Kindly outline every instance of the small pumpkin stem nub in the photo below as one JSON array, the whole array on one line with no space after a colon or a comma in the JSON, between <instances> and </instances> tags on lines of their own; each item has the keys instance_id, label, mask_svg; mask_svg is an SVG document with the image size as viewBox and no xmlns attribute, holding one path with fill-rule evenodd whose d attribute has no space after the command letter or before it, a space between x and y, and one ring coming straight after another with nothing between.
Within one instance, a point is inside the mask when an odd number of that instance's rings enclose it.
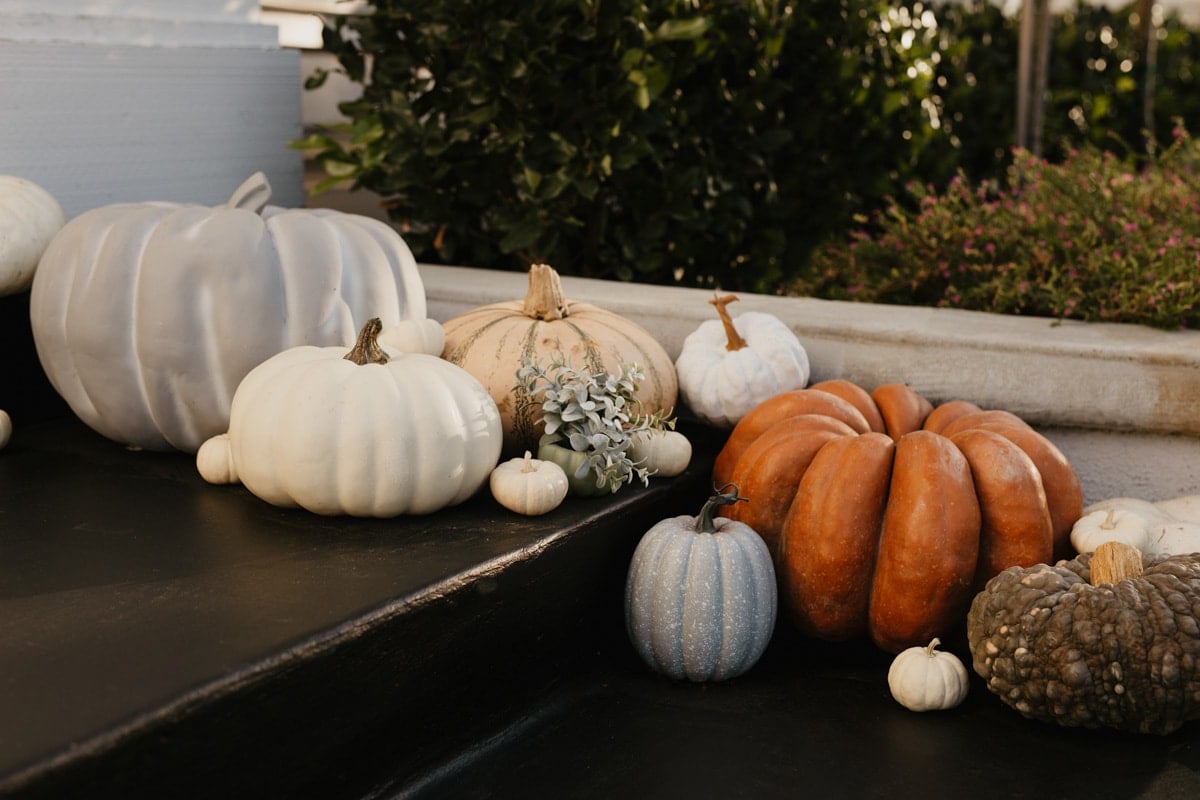
<instances>
[{"instance_id":1,"label":"small pumpkin stem nub","mask_svg":"<svg viewBox=\"0 0 1200 800\"><path fill-rule=\"evenodd\" d=\"M714 489L715 493L707 500L696 519L695 529L696 533L715 533L716 529L713 523L713 516L715 511L719 506L732 505L738 502L749 502L748 498L739 496L736 484L729 483L718 489Z\"/></svg>"},{"instance_id":2,"label":"small pumpkin stem nub","mask_svg":"<svg viewBox=\"0 0 1200 800\"><path fill-rule=\"evenodd\" d=\"M708 302L716 308L727 337L726 349L730 351L740 350L748 345L740 335L736 329L726 307L729 303L738 301L737 295L714 295L713 299Z\"/></svg>"},{"instance_id":3,"label":"small pumpkin stem nub","mask_svg":"<svg viewBox=\"0 0 1200 800\"><path fill-rule=\"evenodd\" d=\"M521 472L527 474L535 471L532 466L532 454L530 450L525 450Z\"/></svg>"},{"instance_id":4,"label":"small pumpkin stem nub","mask_svg":"<svg viewBox=\"0 0 1200 800\"><path fill-rule=\"evenodd\" d=\"M568 316L568 302L564 296L559 275L551 266L536 262L530 267L528 288L523 307L524 313L531 318L544 321L557 320Z\"/></svg>"},{"instance_id":5,"label":"small pumpkin stem nub","mask_svg":"<svg viewBox=\"0 0 1200 800\"><path fill-rule=\"evenodd\" d=\"M376 317L368 320L360 331L353 349L344 356L345 359L353 362L358 365L375 364L386 364L389 360L387 353L378 345L377 338L382 329L382 324L380 318Z\"/></svg>"},{"instance_id":6,"label":"small pumpkin stem nub","mask_svg":"<svg viewBox=\"0 0 1200 800\"><path fill-rule=\"evenodd\" d=\"M1135 547L1121 541L1107 541L1098 546L1093 553L1090 565L1089 585L1096 586L1139 577L1143 571L1142 553Z\"/></svg>"}]
</instances>

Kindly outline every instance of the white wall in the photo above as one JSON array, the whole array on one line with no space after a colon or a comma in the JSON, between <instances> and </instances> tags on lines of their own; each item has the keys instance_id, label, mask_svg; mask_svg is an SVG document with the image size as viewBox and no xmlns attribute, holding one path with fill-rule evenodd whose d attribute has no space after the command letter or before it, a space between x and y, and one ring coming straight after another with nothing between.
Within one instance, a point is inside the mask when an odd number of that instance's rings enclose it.
<instances>
[{"instance_id":1,"label":"white wall","mask_svg":"<svg viewBox=\"0 0 1200 800\"><path fill-rule=\"evenodd\" d=\"M215 204L223 201L250 174L260 169L269 176L279 205L302 205L303 158L285 144L301 134L299 54L280 47L275 27L259 23L258 0L0 0L0 110L0 173L28 177L54 193L70 217L97 206L117 202L159 200Z\"/></svg>"}]
</instances>

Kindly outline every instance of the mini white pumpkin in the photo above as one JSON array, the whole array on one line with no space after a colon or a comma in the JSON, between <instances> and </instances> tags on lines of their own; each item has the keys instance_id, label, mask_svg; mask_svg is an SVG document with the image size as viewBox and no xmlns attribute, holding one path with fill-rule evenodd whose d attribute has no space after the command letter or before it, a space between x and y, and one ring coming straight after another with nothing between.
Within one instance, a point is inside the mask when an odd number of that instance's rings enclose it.
<instances>
[{"instance_id":1,"label":"mini white pumpkin","mask_svg":"<svg viewBox=\"0 0 1200 800\"><path fill-rule=\"evenodd\" d=\"M535 516L547 513L561 505L568 491L568 477L557 463L532 458L531 451L526 451L523 458L513 458L498 465L492 472L489 479L490 489L494 499L507 509L528 516Z\"/></svg>"},{"instance_id":2,"label":"mini white pumpkin","mask_svg":"<svg viewBox=\"0 0 1200 800\"><path fill-rule=\"evenodd\" d=\"M681 398L697 417L716 427L731 428L747 413L761 402L781 392L802 388L808 383L810 368L807 353L794 333L779 318L764 312L746 312L733 321L725 307L738 298L733 295L723 295L712 300L720 319L706 321L686 337L675 364Z\"/></svg>"},{"instance_id":3,"label":"mini white pumpkin","mask_svg":"<svg viewBox=\"0 0 1200 800\"><path fill-rule=\"evenodd\" d=\"M383 330L377 339L381 346L407 353L421 353L441 357L445 344L445 332L441 323L432 319L421 318L403 320Z\"/></svg>"},{"instance_id":4,"label":"mini white pumpkin","mask_svg":"<svg viewBox=\"0 0 1200 800\"><path fill-rule=\"evenodd\" d=\"M239 385L233 401L228 438L214 437L212 459L218 466L222 440L228 445L229 472L257 497L281 507L299 506L318 514L376 517L430 513L461 502L473 495L487 480L498 460L503 439L499 412L485 388L465 371L439 358L419 353L389 353L376 346L380 323L376 317L365 325L354 348L348 355L343 347L302 346L283 351L252 370Z\"/></svg>"},{"instance_id":5,"label":"mini white pumpkin","mask_svg":"<svg viewBox=\"0 0 1200 800\"><path fill-rule=\"evenodd\" d=\"M697 517L680 516L662 520L644 534L633 554L627 577L625 600L627 633L637 653L651 669L675 679L718 681L739 676L756 664L771 639L777 615L777 585L770 554L762 538L746 524L713 515L718 507L740 501L735 486L731 492L719 492L708 499Z\"/></svg>"},{"instance_id":6,"label":"mini white pumpkin","mask_svg":"<svg viewBox=\"0 0 1200 800\"><path fill-rule=\"evenodd\" d=\"M966 697L969 689L969 677L963 662L953 653L936 650L941 641L935 637L928 645L908 648L899 653L892 662L888 672L888 685L894 699L908 709L919 712L950 709L959 705Z\"/></svg>"},{"instance_id":7,"label":"mini white pumpkin","mask_svg":"<svg viewBox=\"0 0 1200 800\"><path fill-rule=\"evenodd\" d=\"M144 449L195 452L203 441L228 429L230 401L242 377L267 358L296 345L350 345L365 320L378 315L386 326L426 316L425 294L415 259L397 232L380 220L324 209L283 209L267 205L271 188L261 172L242 184L225 205L214 207L147 202L110 205L87 211L66 224L46 249L34 279L30 303L31 324L38 355L51 384L85 423L109 439Z\"/></svg>"},{"instance_id":8,"label":"mini white pumpkin","mask_svg":"<svg viewBox=\"0 0 1200 800\"><path fill-rule=\"evenodd\" d=\"M689 465L692 455L692 447L688 438L679 431L659 428L650 428L630 434L629 456L634 462L647 469L656 477L672 477L681 474Z\"/></svg>"},{"instance_id":9,"label":"mini white pumpkin","mask_svg":"<svg viewBox=\"0 0 1200 800\"><path fill-rule=\"evenodd\" d=\"M13 428L10 415L5 411L0 408L0 449L6 447L11 438Z\"/></svg>"},{"instance_id":10,"label":"mini white pumpkin","mask_svg":"<svg viewBox=\"0 0 1200 800\"><path fill-rule=\"evenodd\" d=\"M1091 553L1104 542L1115 541L1131 545L1146 555L1167 556L1200 552L1200 496L1189 495L1156 502L1127 497L1111 498L1094 503L1085 508L1082 515L1074 524L1070 536L1072 545L1079 553Z\"/></svg>"},{"instance_id":11,"label":"mini white pumpkin","mask_svg":"<svg viewBox=\"0 0 1200 800\"><path fill-rule=\"evenodd\" d=\"M62 207L50 192L33 182L17 176L0 175L0 297L25 291L30 287L41 256L56 233L62 228L66 221Z\"/></svg>"}]
</instances>

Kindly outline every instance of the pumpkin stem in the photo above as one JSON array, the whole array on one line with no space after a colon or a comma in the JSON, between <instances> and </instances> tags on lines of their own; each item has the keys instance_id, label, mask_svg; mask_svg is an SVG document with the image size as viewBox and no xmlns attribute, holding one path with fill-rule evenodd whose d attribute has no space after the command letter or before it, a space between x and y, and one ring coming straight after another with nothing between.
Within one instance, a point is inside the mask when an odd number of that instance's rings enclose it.
<instances>
[{"instance_id":1,"label":"pumpkin stem","mask_svg":"<svg viewBox=\"0 0 1200 800\"><path fill-rule=\"evenodd\" d=\"M367 321L359 333L355 344L351 351L346 354L344 358L360 366L368 364L386 364L389 360L387 353L378 345L377 338L382 329L381 318L375 317Z\"/></svg>"},{"instance_id":2,"label":"pumpkin stem","mask_svg":"<svg viewBox=\"0 0 1200 800\"><path fill-rule=\"evenodd\" d=\"M748 345L736 329L726 307L729 303L738 301L738 296L730 294L721 296L715 295L713 299L709 301L716 309L726 333L727 339L726 349L730 351L740 350Z\"/></svg>"},{"instance_id":3,"label":"pumpkin stem","mask_svg":"<svg viewBox=\"0 0 1200 800\"><path fill-rule=\"evenodd\" d=\"M1116 528L1115 519L1115 509L1109 507L1105 518L1098 527L1105 530L1111 530Z\"/></svg>"},{"instance_id":4,"label":"pumpkin stem","mask_svg":"<svg viewBox=\"0 0 1200 800\"><path fill-rule=\"evenodd\" d=\"M532 455L530 450L525 450L521 472L527 474L535 471L532 467Z\"/></svg>"},{"instance_id":5,"label":"pumpkin stem","mask_svg":"<svg viewBox=\"0 0 1200 800\"><path fill-rule=\"evenodd\" d=\"M234 191L226 205L229 208L248 210L260 215L268 203L272 192L271 187L264 173L260 171L253 174Z\"/></svg>"},{"instance_id":6,"label":"pumpkin stem","mask_svg":"<svg viewBox=\"0 0 1200 800\"><path fill-rule=\"evenodd\" d=\"M1124 542L1116 541L1109 541L1101 544L1094 551L1090 565L1090 585L1095 586L1136 578L1142 574L1143 570L1142 554L1138 549Z\"/></svg>"},{"instance_id":7,"label":"pumpkin stem","mask_svg":"<svg viewBox=\"0 0 1200 800\"><path fill-rule=\"evenodd\" d=\"M544 321L557 320L569 316L568 302L564 296L559 275L553 268L546 264L536 263L530 267L528 288L523 307L524 313L531 318Z\"/></svg>"},{"instance_id":8,"label":"pumpkin stem","mask_svg":"<svg viewBox=\"0 0 1200 800\"><path fill-rule=\"evenodd\" d=\"M925 647L925 654L930 657L934 657L937 646L940 645L940 639L936 637L931 640L931 642Z\"/></svg>"},{"instance_id":9,"label":"pumpkin stem","mask_svg":"<svg viewBox=\"0 0 1200 800\"><path fill-rule=\"evenodd\" d=\"M695 529L697 533L715 533L716 529L713 523L713 515L718 506L732 505L738 502L749 502L748 498L739 496L737 486L731 482L718 489L714 489L715 493L707 500L696 519Z\"/></svg>"}]
</instances>

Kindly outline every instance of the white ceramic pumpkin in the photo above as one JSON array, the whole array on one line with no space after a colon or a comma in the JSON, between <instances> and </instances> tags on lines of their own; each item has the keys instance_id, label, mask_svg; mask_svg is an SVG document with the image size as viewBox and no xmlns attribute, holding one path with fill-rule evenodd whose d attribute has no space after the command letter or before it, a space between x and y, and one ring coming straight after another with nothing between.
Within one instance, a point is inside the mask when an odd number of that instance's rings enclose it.
<instances>
[{"instance_id":1,"label":"white ceramic pumpkin","mask_svg":"<svg viewBox=\"0 0 1200 800\"><path fill-rule=\"evenodd\" d=\"M568 491L568 477L557 463L533 458L530 451L526 451L524 457L511 459L496 466L489 477L489 486L494 499L507 509L528 516L542 515L558 507L563 501Z\"/></svg>"},{"instance_id":2,"label":"white ceramic pumpkin","mask_svg":"<svg viewBox=\"0 0 1200 800\"><path fill-rule=\"evenodd\" d=\"M963 663L955 654L937 649L941 641L935 637L928 645L908 648L896 655L888 671L888 685L894 699L909 710L920 712L952 709L964 701L969 689L969 676Z\"/></svg>"},{"instance_id":3,"label":"white ceramic pumpkin","mask_svg":"<svg viewBox=\"0 0 1200 800\"><path fill-rule=\"evenodd\" d=\"M6 447L11 438L13 428L10 415L5 411L0 408L0 449Z\"/></svg>"},{"instance_id":4,"label":"white ceramic pumpkin","mask_svg":"<svg viewBox=\"0 0 1200 800\"><path fill-rule=\"evenodd\" d=\"M645 533L634 552L627 576L625 603L627 633L637 653L650 668L671 678L698 681L718 681L738 676L756 664L771 639L777 615L776 578L770 554L761 537L750 526L713 515L717 507L739 500L735 489L730 493L719 493L710 498L697 517L680 516L662 520Z\"/></svg>"},{"instance_id":5,"label":"white ceramic pumpkin","mask_svg":"<svg viewBox=\"0 0 1200 800\"><path fill-rule=\"evenodd\" d=\"M636 463L645 468L658 477L672 477L681 474L689 465L692 455L692 446L687 437L679 431L666 429L651 428L630 434L629 456Z\"/></svg>"},{"instance_id":6,"label":"white ceramic pumpkin","mask_svg":"<svg viewBox=\"0 0 1200 800\"><path fill-rule=\"evenodd\" d=\"M1158 556L1182 555L1200 551L1200 495L1187 495L1155 502L1129 497L1118 497L1102 500L1085 507L1082 515L1073 525L1070 536L1072 546L1080 553L1092 553L1101 544L1111 541L1122 542L1136 548L1144 554Z\"/></svg>"},{"instance_id":7,"label":"white ceramic pumpkin","mask_svg":"<svg viewBox=\"0 0 1200 800\"><path fill-rule=\"evenodd\" d=\"M407 353L422 353L440 357L444 349L445 339L444 329L439 321L425 318L403 320L381 331L378 340L381 346Z\"/></svg>"},{"instance_id":8,"label":"white ceramic pumpkin","mask_svg":"<svg viewBox=\"0 0 1200 800\"><path fill-rule=\"evenodd\" d=\"M36 183L17 176L0 175L0 297L25 291L30 287L41 256L54 236L65 224L64 211L54 196Z\"/></svg>"},{"instance_id":9,"label":"white ceramic pumpkin","mask_svg":"<svg viewBox=\"0 0 1200 800\"><path fill-rule=\"evenodd\" d=\"M781 392L804 388L809 379L810 369L807 353L792 330L774 315L762 312L745 312L733 320L725 307L737 297L725 294L710 301L718 311L719 319L706 321L686 337L675 363L681 398L697 417L716 427L731 428L747 413L761 402Z\"/></svg>"},{"instance_id":10,"label":"white ceramic pumpkin","mask_svg":"<svg viewBox=\"0 0 1200 800\"><path fill-rule=\"evenodd\" d=\"M375 344L380 321L369 320L350 355L344 347L301 346L283 351L252 370L238 387L233 403L227 441L232 472L255 496L280 507L298 506L318 514L375 517L430 513L466 500L486 483L499 458L502 436L499 413L487 392L470 374L441 359L426 354L386 352ZM213 447L221 448L219 435Z\"/></svg>"},{"instance_id":11,"label":"white ceramic pumpkin","mask_svg":"<svg viewBox=\"0 0 1200 800\"><path fill-rule=\"evenodd\" d=\"M228 429L230 401L240 381L251 369L275 354L297 345L350 345L365 320L379 316L386 327L426 315L424 290L414 257L398 234L380 220L324 209L282 209L266 205L271 187L259 173L242 185L225 205L214 207L153 202L110 205L88 211L67 223L47 248L34 280L30 304L31 324L39 357L50 382L83 421L106 437L146 449L195 451L203 441Z\"/></svg>"}]
</instances>

